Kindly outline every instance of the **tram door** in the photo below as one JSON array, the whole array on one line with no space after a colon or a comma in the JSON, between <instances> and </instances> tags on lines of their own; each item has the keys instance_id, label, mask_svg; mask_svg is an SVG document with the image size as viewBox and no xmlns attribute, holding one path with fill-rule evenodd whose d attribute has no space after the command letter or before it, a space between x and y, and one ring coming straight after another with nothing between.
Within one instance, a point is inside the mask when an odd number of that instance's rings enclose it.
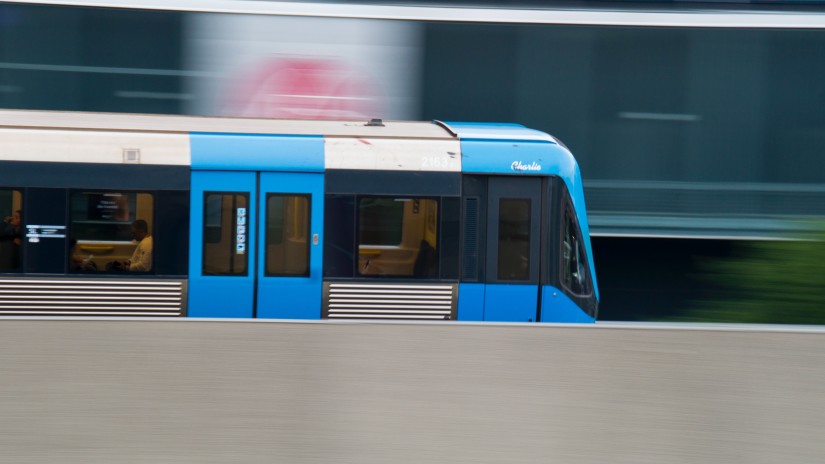
<instances>
[{"instance_id":1,"label":"tram door","mask_svg":"<svg viewBox=\"0 0 825 464\"><path fill-rule=\"evenodd\" d=\"M189 317L212 317L320 319L322 284L321 279L323 215L323 174L237 171L196 171L192 173L191 202Z\"/></svg>"},{"instance_id":2,"label":"tram door","mask_svg":"<svg viewBox=\"0 0 825 464\"><path fill-rule=\"evenodd\" d=\"M485 272L486 286L484 300L484 321L517 321L521 322L536 321L540 292L539 261L544 254L540 252L542 217L542 179L535 177L489 177L488 182L487 209L486 259Z\"/></svg>"}]
</instances>

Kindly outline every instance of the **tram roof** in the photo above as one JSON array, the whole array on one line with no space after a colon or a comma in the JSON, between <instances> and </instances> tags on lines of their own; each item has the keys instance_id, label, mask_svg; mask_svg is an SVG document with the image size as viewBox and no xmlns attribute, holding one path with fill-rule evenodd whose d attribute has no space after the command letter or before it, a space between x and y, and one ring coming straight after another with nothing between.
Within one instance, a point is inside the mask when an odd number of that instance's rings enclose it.
<instances>
[{"instance_id":1,"label":"tram roof","mask_svg":"<svg viewBox=\"0 0 825 464\"><path fill-rule=\"evenodd\" d=\"M331 137L406 138L455 140L455 134L441 125L430 122L392 121L383 120L380 125L367 125L368 120L309 120L167 115L45 111L17 110L0 110L0 127L53 129L64 130L131 131L170 133L224 133L290 135L315 135Z\"/></svg>"},{"instance_id":2,"label":"tram roof","mask_svg":"<svg viewBox=\"0 0 825 464\"><path fill-rule=\"evenodd\" d=\"M546 133L537 130L531 129L519 124L505 123L484 123L462 122L443 122L451 131L455 132L460 139L465 140L496 140L519 141L541 141L555 143L559 143L557 139Z\"/></svg>"}]
</instances>

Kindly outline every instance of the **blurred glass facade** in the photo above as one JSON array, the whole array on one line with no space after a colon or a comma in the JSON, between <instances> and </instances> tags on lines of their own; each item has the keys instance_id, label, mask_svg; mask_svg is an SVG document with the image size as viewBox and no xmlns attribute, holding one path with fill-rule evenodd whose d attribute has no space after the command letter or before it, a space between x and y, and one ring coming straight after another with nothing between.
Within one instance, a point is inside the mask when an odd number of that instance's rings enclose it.
<instances>
[{"instance_id":1,"label":"blurred glass facade","mask_svg":"<svg viewBox=\"0 0 825 464\"><path fill-rule=\"evenodd\" d=\"M795 219L825 214L825 29L740 29L498 24L336 19L168 12L2 4L0 8L0 106L7 108L285 117L427 119L518 122L551 133L565 142L581 162L593 233L604 235L736 237L777 237L795 228Z\"/></svg>"},{"instance_id":2,"label":"blurred glass facade","mask_svg":"<svg viewBox=\"0 0 825 464\"><path fill-rule=\"evenodd\" d=\"M825 30L766 30L557 26L511 26L468 24L428 24L424 95L424 117L445 114L452 118L499 119L516 121L548 131L564 140L582 165L594 232L715 235L772 234L788 225L780 220L795 216L825 214ZM437 77L450 67L460 71L463 78L445 80Z\"/></svg>"},{"instance_id":3,"label":"blurred glass facade","mask_svg":"<svg viewBox=\"0 0 825 464\"><path fill-rule=\"evenodd\" d=\"M5 108L116 112L179 113L185 100L193 97L182 93L187 74L181 67L184 54L181 36L183 15L179 13L28 5L0 4L0 106Z\"/></svg>"}]
</instances>

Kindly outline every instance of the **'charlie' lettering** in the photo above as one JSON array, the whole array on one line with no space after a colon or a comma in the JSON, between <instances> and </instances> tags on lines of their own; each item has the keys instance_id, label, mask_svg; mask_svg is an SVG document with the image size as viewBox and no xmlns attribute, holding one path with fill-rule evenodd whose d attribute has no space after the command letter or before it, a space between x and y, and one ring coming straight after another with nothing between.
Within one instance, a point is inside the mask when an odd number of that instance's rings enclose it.
<instances>
[{"instance_id":1,"label":"'charlie' lettering","mask_svg":"<svg viewBox=\"0 0 825 464\"><path fill-rule=\"evenodd\" d=\"M531 164L525 164L520 161L514 161L511 165L511 169L515 171L540 171L542 166L534 162L529 163Z\"/></svg>"}]
</instances>

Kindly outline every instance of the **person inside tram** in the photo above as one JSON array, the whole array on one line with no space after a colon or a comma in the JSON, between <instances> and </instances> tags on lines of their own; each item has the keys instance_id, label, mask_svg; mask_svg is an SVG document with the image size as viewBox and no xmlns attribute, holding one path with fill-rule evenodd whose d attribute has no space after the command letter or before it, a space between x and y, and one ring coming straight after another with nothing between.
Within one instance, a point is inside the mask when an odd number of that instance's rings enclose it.
<instances>
[{"instance_id":1,"label":"person inside tram","mask_svg":"<svg viewBox=\"0 0 825 464\"><path fill-rule=\"evenodd\" d=\"M3 248L10 250L11 256L8 260L9 265L9 269L18 269L20 266L20 250L22 243L22 212L18 210L11 216L4 217L3 226L0 230L0 241L5 241L10 242L8 247Z\"/></svg>"},{"instance_id":2,"label":"person inside tram","mask_svg":"<svg viewBox=\"0 0 825 464\"><path fill-rule=\"evenodd\" d=\"M133 222L131 228L133 239L138 242L131 258L125 261L114 261L106 267L109 268L122 271L147 272L152 270L152 263L153 241L148 229L148 225L145 220L139 219Z\"/></svg>"},{"instance_id":3,"label":"person inside tram","mask_svg":"<svg viewBox=\"0 0 825 464\"><path fill-rule=\"evenodd\" d=\"M92 260L93 256L89 254L85 259L80 253L77 248L77 240L72 238L70 254L71 260L71 270L76 271L97 271L97 264Z\"/></svg>"}]
</instances>

